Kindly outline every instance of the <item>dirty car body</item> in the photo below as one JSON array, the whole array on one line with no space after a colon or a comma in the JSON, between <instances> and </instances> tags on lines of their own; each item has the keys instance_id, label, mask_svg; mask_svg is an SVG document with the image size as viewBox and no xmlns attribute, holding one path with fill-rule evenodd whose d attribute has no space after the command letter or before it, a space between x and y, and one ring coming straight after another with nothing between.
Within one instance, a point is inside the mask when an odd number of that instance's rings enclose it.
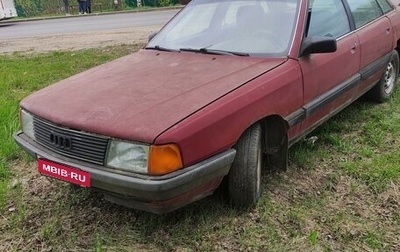
<instances>
[{"instance_id":1,"label":"dirty car body","mask_svg":"<svg viewBox=\"0 0 400 252\"><path fill-rule=\"evenodd\" d=\"M390 98L397 80L398 70L398 37L400 33L400 16L397 1L376 0L194 0L183 9L140 51L81 73L34 93L22 101L20 114L22 130L15 135L16 142L29 153L38 159L38 169L42 174L83 186L100 189L108 200L125 206L157 213L169 212L211 194L226 177L230 203L236 206L246 207L254 204L260 196L262 174L265 169L286 170L288 148L300 138L365 93L375 101L382 102Z\"/></svg>"}]
</instances>

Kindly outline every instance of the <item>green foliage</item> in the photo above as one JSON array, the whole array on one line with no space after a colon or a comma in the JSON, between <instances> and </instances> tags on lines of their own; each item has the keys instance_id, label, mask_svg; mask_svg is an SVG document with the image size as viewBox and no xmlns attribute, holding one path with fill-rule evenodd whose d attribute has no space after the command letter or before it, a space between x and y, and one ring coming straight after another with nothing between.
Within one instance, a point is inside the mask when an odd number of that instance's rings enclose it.
<instances>
[{"instance_id":1,"label":"green foliage","mask_svg":"<svg viewBox=\"0 0 400 252\"><path fill-rule=\"evenodd\" d=\"M310 242L312 245L316 245L318 240L318 231L314 230L309 234L309 238L308 236Z\"/></svg>"},{"instance_id":2,"label":"green foliage","mask_svg":"<svg viewBox=\"0 0 400 252\"><path fill-rule=\"evenodd\" d=\"M21 17L27 17L34 16L39 14L39 11L34 1L26 0L15 0L15 4L17 11L18 15Z\"/></svg>"},{"instance_id":3,"label":"green foliage","mask_svg":"<svg viewBox=\"0 0 400 252\"><path fill-rule=\"evenodd\" d=\"M56 15L60 15L65 13L63 0L15 0L16 7L19 17L32 17L39 16ZM92 0L92 8L94 12L99 12L101 7L101 11L111 11L115 10L114 0ZM162 7L174 5L179 3L179 0L141 0L141 6L158 7ZM122 9L128 9L139 6L137 0L117 0L122 2ZM69 5L72 7L71 11L76 11L78 4L76 0L69 0Z\"/></svg>"},{"instance_id":4,"label":"green foliage","mask_svg":"<svg viewBox=\"0 0 400 252\"><path fill-rule=\"evenodd\" d=\"M157 6L166 7L164 6L169 6L173 4L173 1L171 0L159 0L156 2L158 2Z\"/></svg>"},{"instance_id":5,"label":"green foliage","mask_svg":"<svg viewBox=\"0 0 400 252\"><path fill-rule=\"evenodd\" d=\"M127 6L132 7L137 7L137 0L124 0L124 4Z\"/></svg>"}]
</instances>

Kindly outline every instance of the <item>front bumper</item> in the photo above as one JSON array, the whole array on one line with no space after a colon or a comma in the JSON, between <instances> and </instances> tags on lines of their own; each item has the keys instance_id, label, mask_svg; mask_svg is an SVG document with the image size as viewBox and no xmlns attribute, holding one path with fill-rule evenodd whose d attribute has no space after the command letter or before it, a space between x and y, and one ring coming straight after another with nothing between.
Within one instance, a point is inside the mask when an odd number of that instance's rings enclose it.
<instances>
[{"instance_id":1,"label":"front bumper","mask_svg":"<svg viewBox=\"0 0 400 252\"><path fill-rule=\"evenodd\" d=\"M164 176L149 176L125 173L106 167L76 160L60 155L38 144L22 132L18 132L14 136L15 142L31 155L37 159L38 157L69 166L87 172L91 173L91 186L101 190L104 194L106 199L112 202L129 207L146 211L157 213L162 213L169 212L211 194L218 186L224 176L228 174L230 167L234 160L236 152L233 148L191 166Z\"/></svg>"}]
</instances>

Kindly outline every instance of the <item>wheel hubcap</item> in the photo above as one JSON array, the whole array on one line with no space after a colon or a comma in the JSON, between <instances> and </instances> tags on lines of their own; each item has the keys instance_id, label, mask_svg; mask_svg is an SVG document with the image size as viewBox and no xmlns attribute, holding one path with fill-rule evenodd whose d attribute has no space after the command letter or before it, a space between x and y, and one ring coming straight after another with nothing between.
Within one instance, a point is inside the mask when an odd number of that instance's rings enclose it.
<instances>
[{"instance_id":1,"label":"wheel hubcap","mask_svg":"<svg viewBox=\"0 0 400 252\"><path fill-rule=\"evenodd\" d=\"M393 61L391 61L387 66L386 72L385 73L385 77L384 81L385 81L384 87L384 91L386 94L390 94L393 90L395 84L396 76L396 69L393 63Z\"/></svg>"}]
</instances>

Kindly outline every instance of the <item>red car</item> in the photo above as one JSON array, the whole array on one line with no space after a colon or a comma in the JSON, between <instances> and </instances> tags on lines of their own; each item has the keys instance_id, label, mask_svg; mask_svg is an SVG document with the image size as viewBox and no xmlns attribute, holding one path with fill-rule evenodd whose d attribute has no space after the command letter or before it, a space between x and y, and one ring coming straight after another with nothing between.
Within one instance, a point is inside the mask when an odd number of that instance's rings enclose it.
<instances>
[{"instance_id":1,"label":"red car","mask_svg":"<svg viewBox=\"0 0 400 252\"><path fill-rule=\"evenodd\" d=\"M260 196L262 170L267 169L285 170L287 166L288 148L306 134L364 94L378 102L386 101L392 94L398 77L400 24L399 1L371 0L193 0L183 9L140 51L76 75L30 95L22 101L20 114L22 131L15 135L16 142L24 149L38 159L38 171L45 175L83 186L100 189L108 200L125 206L157 213L169 212L211 194L226 176L231 205L242 207L252 206Z\"/></svg>"}]
</instances>

